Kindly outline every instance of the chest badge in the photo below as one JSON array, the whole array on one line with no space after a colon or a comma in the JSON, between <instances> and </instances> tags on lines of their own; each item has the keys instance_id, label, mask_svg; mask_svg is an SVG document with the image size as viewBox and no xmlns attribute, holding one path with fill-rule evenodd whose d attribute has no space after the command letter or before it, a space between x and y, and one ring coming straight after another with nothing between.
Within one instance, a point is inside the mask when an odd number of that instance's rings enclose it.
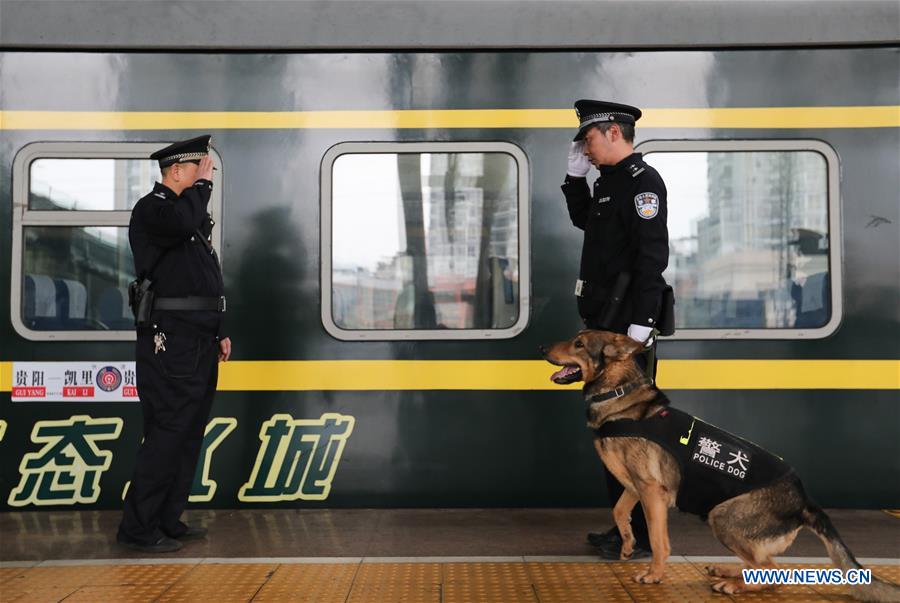
<instances>
[{"instance_id":1,"label":"chest badge","mask_svg":"<svg viewBox=\"0 0 900 603\"><path fill-rule=\"evenodd\" d=\"M635 196L634 200L637 213L642 219L652 219L658 214L659 206L659 198L655 193L649 192L644 192Z\"/></svg>"}]
</instances>

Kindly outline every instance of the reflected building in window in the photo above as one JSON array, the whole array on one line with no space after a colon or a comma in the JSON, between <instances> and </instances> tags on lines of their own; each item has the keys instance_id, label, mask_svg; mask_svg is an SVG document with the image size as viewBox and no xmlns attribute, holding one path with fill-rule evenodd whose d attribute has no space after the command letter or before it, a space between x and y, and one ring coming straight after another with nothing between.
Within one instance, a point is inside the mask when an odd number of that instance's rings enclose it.
<instances>
[{"instance_id":1,"label":"reflected building in window","mask_svg":"<svg viewBox=\"0 0 900 603\"><path fill-rule=\"evenodd\" d=\"M483 287L490 288L493 280L517 280L517 202L512 161L506 155L464 154L433 154L423 166L423 185L428 202L427 239L429 287L434 293L438 322L449 329L509 327L515 320L515 313L507 320L491 310L508 303L515 304L513 299L494 299L493 291L479 296L478 286L479 268L488 281ZM479 319L478 315L486 312L492 316ZM478 307L486 302L492 307Z\"/></svg>"},{"instance_id":2,"label":"reflected building in window","mask_svg":"<svg viewBox=\"0 0 900 603\"><path fill-rule=\"evenodd\" d=\"M152 190L156 181L161 179L159 168L154 162L144 161L115 161L114 193L114 208L119 209L130 209L137 201Z\"/></svg>"},{"instance_id":3,"label":"reflected building in window","mask_svg":"<svg viewBox=\"0 0 900 603\"><path fill-rule=\"evenodd\" d=\"M795 288L818 287L818 310L826 304L821 292L823 274L827 274L827 214L826 163L822 156L813 152L726 152L710 154L708 158L708 213L696 221L696 258L678 257L675 262L694 264L695 282L676 284L679 297L687 301L681 321L693 327L728 328L781 328L795 326L799 313L811 311L816 303L812 296L806 295L806 308L798 307ZM820 233L815 255L799 243L800 233Z\"/></svg>"}]
</instances>

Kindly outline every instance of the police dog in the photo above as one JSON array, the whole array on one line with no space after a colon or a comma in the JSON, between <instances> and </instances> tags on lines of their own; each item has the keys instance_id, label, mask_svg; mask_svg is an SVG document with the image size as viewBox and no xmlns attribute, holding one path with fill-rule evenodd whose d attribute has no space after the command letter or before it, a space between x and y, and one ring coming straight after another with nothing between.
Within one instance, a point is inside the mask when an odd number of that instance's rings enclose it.
<instances>
[{"instance_id":1,"label":"police dog","mask_svg":"<svg viewBox=\"0 0 900 603\"><path fill-rule=\"evenodd\" d=\"M717 538L740 558L748 568L774 568L773 557L782 553L790 546L801 528L809 528L822 540L832 561L844 571L861 566L846 546L823 510L808 498L799 479L792 470L771 483L722 501L709 510L707 520ZM586 329L572 339L541 348L544 359L561 368L550 379L559 384L584 381L583 395L588 402L588 426L596 432L606 423L626 419L643 422L668 412L681 412L670 408L665 397L644 375L633 359L643 346L626 335ZM593 443L603 463L626 489L613 508L614 519L622 537L621 560L630 559L635 541L630 526L631 510L640 501L646 514L653 558L648 569L635 575L634 580L641 583L658 583L663 580L666 560L670 553L667 523L667 510L681 500L682 466L669 449L649 439L637 437L597 437ZM708 574L716 578L711 587L714 591L727 594L759 590L767 586L745 584L740 569L726 566L708 566ZM900 601L900 587L874 578L872 584L854 589L853 596L870 601Z\"/></svg>"}]
</instances>

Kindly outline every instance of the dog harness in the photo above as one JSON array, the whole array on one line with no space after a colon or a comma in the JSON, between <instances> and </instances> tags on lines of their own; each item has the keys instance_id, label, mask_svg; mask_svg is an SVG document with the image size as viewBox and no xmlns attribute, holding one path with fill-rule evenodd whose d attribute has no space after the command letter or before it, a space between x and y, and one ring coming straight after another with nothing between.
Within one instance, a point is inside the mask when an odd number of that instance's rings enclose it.
<instances>
[{"instance_id":1,"label":"dog harness","mask_svg":"<svg viewBox=\"0 0 900 603\"><path fill-rule=\"evenodd\" d=\"M675 505L682 511L698 515L705 520L711 509L723 501L766 486L791 473L794 469L779 457L752 443L674 408L668 406L652 417L641 420L624 419L606 422L593 432L600 438L631 437L643 438L657 443L674 456L681 470L681 478ZM669 403L660 392L663 404Z\"/></svg>"}]
</instances>

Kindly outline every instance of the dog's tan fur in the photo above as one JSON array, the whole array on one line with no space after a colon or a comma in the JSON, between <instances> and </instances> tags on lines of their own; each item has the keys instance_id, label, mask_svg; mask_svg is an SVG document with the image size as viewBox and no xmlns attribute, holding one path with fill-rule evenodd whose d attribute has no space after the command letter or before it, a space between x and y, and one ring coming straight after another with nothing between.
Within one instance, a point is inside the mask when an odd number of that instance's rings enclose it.
<instances>
[{"instance_id":1,"label":"dog's tan fur","mask_svg":"<svg viewBox=\"0 0 900 603\"><path fill-rule=\"evenodd\" d=\"M842 541L825 514L806 497L799 479L791 474L767 486L724 501L710 511L708 522L717 538L751 568L774 568L773 558L789 548L802 526L813 530L824 543L833 561L844 570L861 567ZM647 519L652 558L648 569L635 575L635 582L658 583L664 579L666 561L671 551L667 525L668 509L674 506L681 478L678 462L659 445L643 438L624 438L595 438L594 444L600 458L626 489L613 508L614 519L622 537L621 559L631 558L635 541L630 525L632 508L640 501ZM547 361L558 366L577 367L581 372L563 382L582 380L585 399L640 380L644 376L632 357L643 348L641 344L624 335L601 331L582 331L572 339L554 344L543 351ZM653 416L665 407L655 402L658 390L647 382L619 398L589 404L588 426L594 430L605 422L624 418L638 420ZM707 572L718 579L711 585L714 591L731 594L768 588L760 585L745 585L738 567L709 566ZM854 589L854 595L873 601L900 601L900 587L875 579L869 587Z\"/></svg>"}]
</instances>

